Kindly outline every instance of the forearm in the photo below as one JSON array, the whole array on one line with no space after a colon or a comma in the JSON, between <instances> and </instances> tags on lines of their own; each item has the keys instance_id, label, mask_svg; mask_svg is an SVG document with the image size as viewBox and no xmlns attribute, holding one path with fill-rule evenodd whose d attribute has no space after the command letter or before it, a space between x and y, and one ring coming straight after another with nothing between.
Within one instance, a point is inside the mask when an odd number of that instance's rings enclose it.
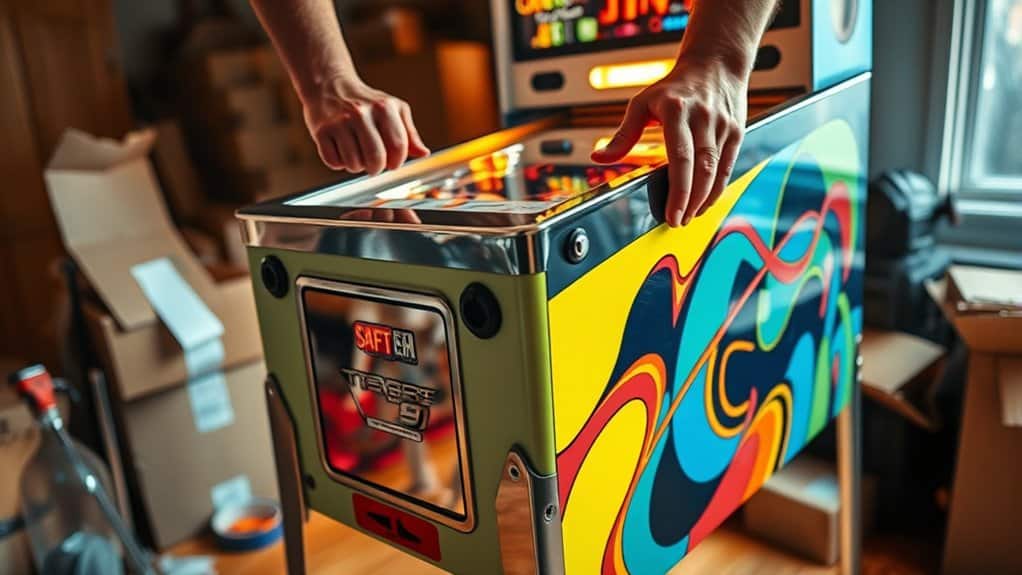
<instances>
[{"instance_id":1,"label":"forearm","mask_svg":"<svg viewBox=\"0 0 1022 575\"><path fill-rule=\"evenodd\" d=\"M695 58L719 62L738 77L745 77L751 73L757 48L762 36L776 12L780 0L705 0L697 2L684 36L679 55L679 63L687 58Z\"/></svg>"},{"instance_id":2,"label":"forearm","mask_svg":"<svg viewBox=\"0 0 1022 575\"><path fill-rule=\"evenodd\" d=\"M270 36L290 76L295 89L303 99L318 92L324 84L339 78L354 80L357 76L350 54L345 44L332 0L249 0L264 28Z\"/></svg>"}]
</instances>

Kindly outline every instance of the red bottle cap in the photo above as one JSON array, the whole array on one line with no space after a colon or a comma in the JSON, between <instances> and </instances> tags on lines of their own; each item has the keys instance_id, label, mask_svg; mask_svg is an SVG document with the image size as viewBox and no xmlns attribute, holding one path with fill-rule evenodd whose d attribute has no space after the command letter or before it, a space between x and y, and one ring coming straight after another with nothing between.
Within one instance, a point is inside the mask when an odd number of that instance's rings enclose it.
<instances>
[{"instance_id":1,"label":"red bottle cap","mask_svg":"<svg viewBox=\"0 0 1022 575\"><path fill-rule=\"evenodd\" d=\"M52 378L44 366L40 364L35 364L11 374L9 381L16 387L19 394L28 401L32 410L38 415L42 414L57 406Z\"/></svg>"}]
</instances>

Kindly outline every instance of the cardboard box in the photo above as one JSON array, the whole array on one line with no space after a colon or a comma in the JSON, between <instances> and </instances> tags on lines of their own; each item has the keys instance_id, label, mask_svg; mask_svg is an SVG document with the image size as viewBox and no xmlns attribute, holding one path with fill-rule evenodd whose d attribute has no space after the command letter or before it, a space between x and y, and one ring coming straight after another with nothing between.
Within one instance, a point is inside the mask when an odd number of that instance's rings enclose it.
<instances>
[{"instance_id":1,"label":"cardboard box","mask_svg":"<svg viewBox=\"0 0 1022 575\"><path fill-rule=\"evenodd\" d=\"M238 171L259 170L296 163L301 155L292 127L286 123L254 128L240 128L220 133L217 139L221 164L225 169Z\"/></svg>"},{"instance_id":2,"label":"cardboard box","mask_svg":"<svg viewBox=\"0 0 1022 575\"><path fill-rule=\"evenodd\" d=\"M745 503L743 510L743 522L747 531L765 540L817 562L827 565L834 565L840 559L840 500L838 480L835 465L804 455L800 455L770 478L762 488ZM863 478L861 489L862 521L863 534L871 528L875 483L869 476Z\"/></svg>"},{"instance_id":3,"label":"cardboard box","mask_svg":"<svg viewBox=\"0 0 1022 575\"><path fill-rule=\"evenodd\" d=\"M279 99L279 92L275 87L274 82L261 82L257 84L242 86L221 88L207 93L205 111L208 115L207 122L210 129L250 128L271 127L280 123L284 118L283 104Z\"/></svg>"},{"instance_id":4,"label":"cardboard box","mask_svg":"<svg viewBox=\"0 0 1022 575\"><path fill-rule=\"evenodd\" d=\"M178 229L180 233L192 252L204 266L214 265L218 262L222 261L223 257L218 239L206 232L196 228L184 226Z\"/></svg>"},{"instance_id":5,"label":"cardboard box","mask_svg":"<svg viewBox=\"0 0 1022 575\"><path fill-rule=\"evenodd\" d=\"M220 89L256 84L267 79L267 72L273 72L266 66L272 55L272 48L268 46L250 47L213 51L206 54L203 60L203 77L207 88Z\"/></svg>"},{"instance_id":6,"label":"cardboard box","mask_svg":"<svg viewBox=\"0 0 1022 575\"><path fill-rule=\"evenodd\" d=\"M931 282L928 286L931 295L938 302L955 329L967 344L971 351L979 352L1017 354L1022 353L1022 311L999 311L995 308L984 311L964 301L958 287L953 280L937 283ZM1020 276L1022 272L1014 272L1002 270L988 270L987 278L1009 276L1001 280L1011 286L1013 276ZM952 278L964 268L975 270L972 266L951 266L948 277Z\"/></svg>"},{"instance_id":7,"label":"cardboard box","mask_svg":"<svg viewBox=\"0 0 1022 575\"><path fill-rule=\"evenodd\" d=\"M241 232L241 226L235 215L236 211L242 204L209 202L204 208L198 219L197 224L201 229L217 238L219 247L224 257L223 262L244 269L248 269L248 258Z\"/></svg>"},{"instance_id":8,"label":"cardboard box","mask_svg":"<svg viewBox=\"0 0 1022 575\"><path fill-rule=\"evenodd\" d=\"M434 149L459 143L500 129L500 124L489 49L484 44L469 42L439 42L430 51L365 62L359 66L360 74L367 84L404 100L410 105L416 126L425 143Z\"/></svg>"},{"instance_id":9,"label":"cardboard box","mask_svg":"<svg viewBox=\"0 0 1022 575\"><path fill-rule=\"evenodd\" d=\"M165 198L177 220L181 222L192 222L198 215L204 200L202 184L193 164L180 127L176 121L170 120L159 123L156 127L157 136L153 150L153 160L161 182Z\"/></svg>"},{"instance_id":10,"label":"cardboard box","mask_svg":"<svg viewBox=\"0 0 1022 575\"><path fill-rule=\"evenodd\" d=\"M255 360L262 355L251 287L246 280L217 284L208 274L171 222L146 155L151 148L155 134L151 131L130 134L122 143L95 138L69 129L64 136L45 175L53 205L67 247L110 315L92 307L90 330L112 376L119 396L126 401L184 383L188 376L180 347L162 324L131 272L135 265L163 258L169 259L178 273L223 323L224 366L230 367Z\"/></svg>"},{"instance_id":11,"label":"cardboard box","mask_svg":"<svg viewBox=\"0 0 1022 575\"><path fill-rule=\"evenodd\" d=\"M340 181L354 176L346 172L336 172L329 169L316 158L315 161L306 161L236 174L231 179L234 183L232 199L244 203L252 203L316 188Z\"/></svg>"},{"instance_id":12,"label":"cardboard box","mask_svg":"<svg viewBox=\"0 0 1022 575\"><path fill-rule=\"evenodd\" d=\"M189 384L118 406L128 457L129 473L146 513L150 533L156 547L162 550L206 530L217 501L242 500L249 496L278 498L270 432L263 390L265 367L258 361L223 373L225 385L205 389ZM220 420L210 427L208 419Z\"/></svg>"},{"instance_id":13,"label":"cardboard box","mask_svg":"<svg viewBox=\"0 0 1022 575\"><path fill-rule=\"evenodd\" d=\"M155 313L129 270L136 264L163 257L171 259L182 276L205 301L216 291L215 285L175 229L165 208L156 179L147 157L155 138L155 132L150 130L130 134L121 142L96 138L72 129L65 132L44 174L53 207L66 248L123 329L130 330L153 324L157 321Z\"/></svg>"},{"instance_id":14,"label":"cardboard box","mask_svg":"<svg viewBox=\"0 0 1022 575\"><path fill-rule=\"evenodd\" d=\"M866 328L860 350L863 359L862 374L862 388L864 395L888 409L898 414L916 426L929 431L935 431L941 424L935 404L934 389L935 378L927 378L923 375L935 373L946 353L943 347L924 339L904 333Z\"/></svg>"},{"instance_id":15,"label":"cardboard box","mask_svg":"<svg viewBox=\"0 0 1022 575\"><path fill-rule=\"evenodd\" d=\"M82 305L90 337L112 382L116 394L123 401L129 401L183 384L189 376L182 351L178 343L162 323L155 323L130 330L123 330L113 318L96 305L87 302ZM225 327L222 341L224 348L224 367L229 368L256 360L263 354L250 278L242 277L220 283L205 302Z\"/></svg>"},{"instance_id":16,"label":"cardboard box","mask_svg":"<svg viewBox=\"0 0 1022 575\"><path fill-rule=\"evenodd\" d=\"M1022 573L1022 553L1019 549L1019 535L1022 531L1022 428L1017 416L1022 408L1022 315L1013 315L1008 305L1004 311L974 309L975 302L963 299L961 286L956 285L956 266L952 266L948 281L932 284L927 287L969 349L969 362L955 474L950 504L944 556L944 572L950 575L982 573ZM1022 279L1022 272L988 271L1000 276L999 285L1012 286ZM1004 297L1017 297L1022 294L1003 292Z\"/></svg>"}]
</instances>

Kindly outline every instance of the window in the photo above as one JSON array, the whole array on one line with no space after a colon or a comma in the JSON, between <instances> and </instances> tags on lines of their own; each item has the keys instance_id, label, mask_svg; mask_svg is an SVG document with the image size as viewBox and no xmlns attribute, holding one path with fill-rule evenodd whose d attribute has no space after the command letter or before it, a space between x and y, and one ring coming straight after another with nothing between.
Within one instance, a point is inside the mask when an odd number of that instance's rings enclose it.
<instances>
[{"instance_id":1,"label":"window","mask_svg":"<svg viewBox=\"0 0 1022 575\"><path fill-rule=\"evenodd\" d=\"M941 241L950 246L966 247L989 254L1000 252L1005 258L1001 264L1022 268L1022 235L1018 231L1022 222L1022 0L951 0L942 4L951 6L952 18L948 64L947 102L940 147L939 181L941 189L953 194L955 208L960 217L958 225L946 228L941 234Z\"/></svg>"},{"instance_id":2,"label":"window","mask_svg":"<svg viewBox=\"0 0 1022 575\"><path fill-rule=\"evenodd\" d=\"M987 4L976 20L980 34L974 45L979 48L972 75L973 130L966 128L963 179L960 186L965 190L977 192L1022 194L1022 0L990 0L977 5Z\"/></svg>"},{"instance_id":3,"label":"window","mask_svg":"<svg viewBox=\"0 0 1022 575\"><path fill-rule=\"evenodd\" d=\"M1022 0L981 0L964 3L957 36L959 66L952 73L953 90L958 98L952 113L952 149L948 157L948 187L967 204L979 200L1022 202Z\"/></svg>"}]
</instances>

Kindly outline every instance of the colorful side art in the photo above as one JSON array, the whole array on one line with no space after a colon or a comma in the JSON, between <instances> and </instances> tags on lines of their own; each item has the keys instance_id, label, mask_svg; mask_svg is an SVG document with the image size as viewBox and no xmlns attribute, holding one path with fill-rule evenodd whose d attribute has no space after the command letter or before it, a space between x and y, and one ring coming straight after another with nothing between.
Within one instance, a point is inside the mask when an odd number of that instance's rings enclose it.
<instances>
[{"instance_id":1,"label":"colorful side art","mask_svg":"<svg viewBox=\"0 0 1022 575\"><path fill-rule=\"evenodd\" d=\"M736 180L716 205L686 228L651 231L557 295L550 303L557 459L566 569L569 575L604 573L660 574L670 569L792 457L846 405L855 377L855 339L861 328L861 290L864 184L855 132L845 121L832 121Z\"/></svg>"}]
</instances>

